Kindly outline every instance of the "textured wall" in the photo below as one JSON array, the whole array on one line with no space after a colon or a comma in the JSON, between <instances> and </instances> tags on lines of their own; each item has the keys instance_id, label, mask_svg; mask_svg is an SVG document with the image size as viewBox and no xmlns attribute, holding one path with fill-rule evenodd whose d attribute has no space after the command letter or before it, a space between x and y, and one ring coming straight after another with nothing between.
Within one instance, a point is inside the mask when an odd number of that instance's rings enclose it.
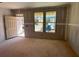
<instances>
[{"instance_id":1,"label":"textured wall","mask_svg":"<svg viewBox=\"0 0 79 59\"><path fill-rule=\"evenodd\" d=\"M3 15L9 15L10 14L10 10L6 9L1 9L0 7L0 42L4 40L5 40L4 27L3 19Z\"/></svg>"},{"instance_id":2,"label":"textured wall","mask_svg":"<svg viewBox=\"0 0 79 59\"><path fill-rule=\"evenodd\" d=\"M69 42L71 46L79 56L79 3L72 3L71 6L71 12L68 14L70 14L69 19Z\"/></svg>"}]
</instances>

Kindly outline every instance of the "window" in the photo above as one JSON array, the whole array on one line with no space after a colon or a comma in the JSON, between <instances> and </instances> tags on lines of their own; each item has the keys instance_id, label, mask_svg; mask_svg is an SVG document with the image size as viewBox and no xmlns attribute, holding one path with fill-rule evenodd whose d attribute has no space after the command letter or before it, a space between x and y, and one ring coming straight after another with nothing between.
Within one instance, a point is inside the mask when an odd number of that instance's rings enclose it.
<instances>
[{"instance_id":1,"label":"window","mask_svg":"<svg viewBox=\"0 0 79 59\"><path fill-rule=\"evenodd\" d=\"M50 11L46 12L46 25L45 23L46 27L46 32L55 32L55 28L56 20L56 11Z\"/></svg>"},{"instance_id":2,"label":"window","mask_svg":"<svg viewBox=\"0 0 79 59\"><path fill-rule=\"evenodd\" d=\"M19 16L25 16L22 14L16 14L17 18Z\"/></svg>"},{"instance_id":3,"label":"window","mask_svg":"<svg viewBox=\"0 0 79 59\"><path fill-rule=\"evenodd\" d=\"M53 32L54 34L55 30L56 18L56 11L49 11L44 13L46 14L44 15L43 16L44 12L35 12L34 15L34 20L35 24L34 27L35 25L35 30L33 31L38 32L43 32L43 30L46 30L44 32ZM45 19L42 18L46 17L45 18ZM45 22L45 26L44 24ZM44 27L44 28L43 29L43 27Z\"/></svg>"},{"instance_id":4,"label":"window","mask_svg":"<svg viewBox=\"0 0 79 59\"><path fill-rule=\"evenodd\" d=\"M34 19L35 23L35 32L43 32L43 12L37 12L35 13L34 14L34 18L35 20Z\"/></svg>"}]
</instances>

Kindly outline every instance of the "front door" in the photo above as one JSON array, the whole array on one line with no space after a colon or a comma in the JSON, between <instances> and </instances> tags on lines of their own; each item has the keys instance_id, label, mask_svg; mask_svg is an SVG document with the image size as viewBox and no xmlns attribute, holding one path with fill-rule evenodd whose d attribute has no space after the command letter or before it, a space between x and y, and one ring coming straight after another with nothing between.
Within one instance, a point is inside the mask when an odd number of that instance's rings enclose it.
<instances>
[{"instance_id":1,"label":"front door","mask_svg":"<svg viewBox=\"0 0 79 59\"><path fill-rule=\"evenodd\" d=\"M12 16L5 16L5 22L6 34L7 39L12 38L17 36L17 32L16 21L16 17Z\"/></svg>"}]
</instances>

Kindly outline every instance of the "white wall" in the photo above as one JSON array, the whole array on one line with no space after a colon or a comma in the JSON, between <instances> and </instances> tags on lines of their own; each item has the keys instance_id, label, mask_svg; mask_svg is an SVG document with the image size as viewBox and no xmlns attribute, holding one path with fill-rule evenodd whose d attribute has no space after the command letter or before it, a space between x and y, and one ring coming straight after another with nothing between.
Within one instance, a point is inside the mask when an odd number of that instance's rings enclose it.
<instances>
[{"instance_id":1,"label":"white wall","mask_svg":"<svg viewBox=\"0 0 79 59\"><path fill-rule=\"evenodd\" d=\"M6 9L4 9L0 8L0 42L4 40L5 40L4 27L3 19L3 15L9 15L10 14L10 10Z\"/></svg>"},{"instance_id":2,"label":"white wall","mask_svg":"<svg viewBox=\"0 0 79 59\"><path fill-rule=\"evenodd\" d=\"M79 3L78 2L76 3L72 3L71 6L71 11L68 13L70 14L69 21L69 40L68 40L71 46L75 52L79 55Z\"/></svg>"}]
</instances>

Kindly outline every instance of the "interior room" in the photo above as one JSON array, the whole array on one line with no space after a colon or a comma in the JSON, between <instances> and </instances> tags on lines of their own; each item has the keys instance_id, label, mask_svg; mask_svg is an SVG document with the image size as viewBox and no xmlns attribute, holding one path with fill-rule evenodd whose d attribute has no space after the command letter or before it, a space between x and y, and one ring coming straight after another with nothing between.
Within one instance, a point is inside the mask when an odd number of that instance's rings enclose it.
<instances>
[{"instance_id":1,"label":"interior room","mask_svg":"<svg viewBox=\"0 0 79 59\"><path fill-rule=\"evenodd\" d=\"M0 57L75 57L79 56L79 24L78 26L79 22L78 18L79 12L79 2L1 2L0 5Z\"/></svg>"}]
</instances>

